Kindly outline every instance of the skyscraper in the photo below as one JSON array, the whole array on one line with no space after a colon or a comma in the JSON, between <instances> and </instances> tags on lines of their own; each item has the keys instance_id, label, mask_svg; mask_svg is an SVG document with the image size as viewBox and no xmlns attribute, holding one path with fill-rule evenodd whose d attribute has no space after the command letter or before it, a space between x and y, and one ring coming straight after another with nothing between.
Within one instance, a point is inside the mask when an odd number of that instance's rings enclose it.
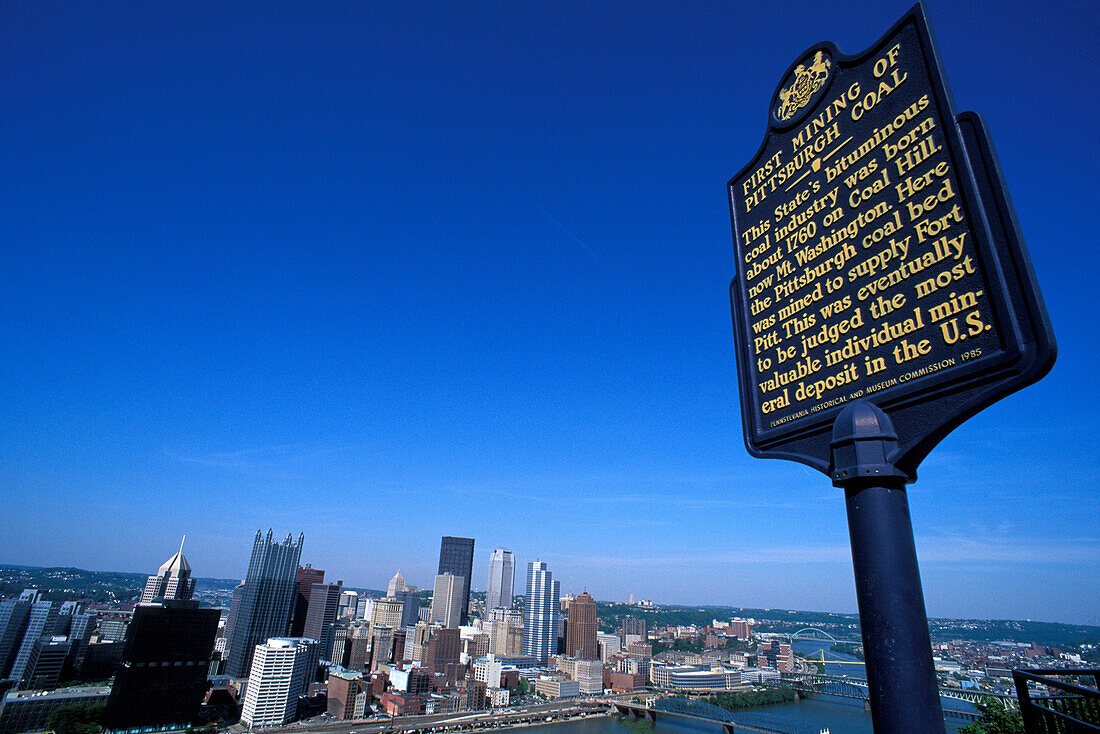
<instances>
[{"instance_id":1,"label":"skyscraper","mask_svg":"<svg viewBox=\"0 0 1100 734\"><path fill-rule=\"evenodd\" d=\"M157 575L149 576L138 604L148 604L159 598L166 600L190 600L193 593L195 582L191 577L191 568L182 552L183 544L181 540L180 550L163 564L159 568Z\"/></svg>"},{"instance_id":2,"label":"skyscraper","mask_svg":"<svg viewBox=\"0 0 1100 734\"><path fill-rule=\"evenodd\" d=\"M545 665L550 655L555 651L559 617L559 609L560 583L552 580L552 575L545 562L533 561L528 564L524 618L523 654L534 658Z\"/></svg>"},{"instance_id":3,"label":"skyscraper","mask_svg":"<svg viewBox=\"0 0 1100 734\"><path fill-rule=\"evenodd\" d=\"M291 637L300 637L304 635L306 616L308 612L310 596L313 584L323 584L325 571L320 569L313 569L309 563L304 567L299 567L296 573L295 585L296 589L294 607L292 613L289 633Z\"/></svg>"},{"instance_id":4,"label":"skyscraper","mask_svg":"<svg viewBox=\"0 0 1100 734\"><path fill-rule=\"evenodd\" d=\"M497 656L504 657L517 657L523 655L523 635L524 629L523 614L520 610L504 609L489 609L489 619L488 623L490 638L490 652Z\"/></svg>"},{"instance_id":5,"label":"skyscraper","mask_svg":"<svg viewBox=\"0 0 1100 734\"><path fill-rule=\"evenodd\" d=\"M457 628L461 623L462 613L464 609L462 593L464 584L464 578L448 573L443 573L436 576L433 592L430 621L434 623L440 623L446 628Z\"/></svg>"},{"instance_id":6,"label":"skyscraper","mask_svg":"<svg viewBox=\"0 0 1100 734\"><path fill-rule=\"evenodd\" d=\"M280 725L296 719L297 714L297 698L304 693L315 671L318 659L316 641L304 638L272 638L254 648L254 654L242 709L241 720L248 728Z\"/></svg>"},{"instance_id":7,"label":"skyscraper","mask_svg":"<svg viewBox=\"0 0 1100 734\"><path fill-rule=\"evenodd\" d=\"M647 620L643 618L639 618L631 615L627 615L622 619L621 634L621 644L625 647L628 643L628 636L637 635L643 643L648 639L648 629Z\"/></svg>"},{"instance_id":8,"label":"skyscraper","mask_svg":"<svg viewBox=\"0 0 1100 734\"><path fill-rule=\"evenodd\" d=\"M0 602L0 680L4 679L9 671L21 644L28 623L31 606L31 602L23 599Z\"/></svg>"},{"instance_id":9,"label":"skyscraper","mask_svg":"<svg viewBox=\"0 0 1100 734\"><path fill-rule=\"evenodd\" d=\"M475 541L471 538L444 536L442 539L438 570L438 574L450 573L457 577L463 577L461 597L460 625L466 625L468 621L469 594Z\"/></svg>"},{"instance_id":10,"label":"skyscraper","mask_svg":"<svg viewBox=\"0 0 1100 734\"><path fill-rule=\"evenodd\" d=\"M289 534L283 543L273 542L273 535L271 529L265 538L257 531L248 571L227 649L228 653L226 673L232 677L248 676L255 647L269 638L282 636L286 633L295 596L295 581L304 535L294 542Z\"/></svg>"},{"instance_id":11,"label":"skyscraper","mask_svg":"<svg viewBox=\"0 0 1100 734\"><path fill-rule=\"evenodd\" d=\"M496 549L491 554L489 566L489 573L486 597L486 611L498 608L510 609L512 605L514 574L514 557L511 551L504 549Z\"/></svg>"},{"instance_id":12,"label":"skyscraper","mask_svg":"<svg viewBox=\"0 0 1100 734\"><path fill-rule=\"evenodd\" d=\"M595 660L598 656L596 637L598 626L596 611L596 605L593 598L586 592L575 598L569 607L567 631L566 654L584 660Z\"/></svg>"},{"instance_id":13,"label":"skyscraper","mask_svg":"<svg viewBox=\"0 0 1100 734\"><path fill-rule=\"evenodd\" d=\"M387 597L395 598L397 593L405 591L407 587L404 577L402 575L400 569L389 582L387 592Z\"/></svg>"},{"instance_id":14,"label":"skyscraper","mask_svg":"<svg viewBox=\"0 0 1100 734\"><path fill-rule=\"evenodd\" d=\"M342 579L335 584L314 583L310 592L307 612L303 627L303 637L318 640L320 659L331 661L334 626L337 616L338 605L342 589Z\"/></svg>"},{"instance_id":15,"label":"skyscraper","mask_svg":"<svg viewBox=\"0 0 1100 734\"><path fill-rule=\"evenodd\" d=\"M218 609L200 608L197 601L168 599L162 602L143 604L136 607L127 631L122 654L123 662L116 674L105 714L106 724L113 730L183 727L191 724L202 702L220 616Z\"/></svg>"},{"instance_id":16,"label":"skyscraper","mask_svg":"<svg viewBox=\"0 0 1100 734\"><path fill-rule=\"evenodd\" d=\"M406 587L406 591L399 591L395 594L394 598L402 603L403 607L403 612L400 627L406 627L415 626L419 620L420 600L419 593L414 589L417 587Z\"/></svg>"},{"instance_id":17,"label":"skyscraper","mask_svg":"<svg viewBox=\"0 0 1100 734\"><path fill-rule=\"evenodd\" d=\"M30 606L29 616L24 630L22 639L16 653L9 677L17 681L22 681L35 646L41 636L51 636L58 612L58 605L49 601L34 601ZM39 595L30 597L37 599Z\"/></svg>"}]
</instances>

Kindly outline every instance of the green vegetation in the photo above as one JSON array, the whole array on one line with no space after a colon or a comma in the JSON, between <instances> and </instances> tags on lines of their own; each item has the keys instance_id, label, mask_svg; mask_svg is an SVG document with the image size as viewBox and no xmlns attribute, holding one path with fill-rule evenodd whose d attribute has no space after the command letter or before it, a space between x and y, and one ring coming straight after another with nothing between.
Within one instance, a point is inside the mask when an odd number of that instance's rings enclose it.
<instances>
[{"instance_id":1,"label":"green vegetation","mask_svg":"<svg viewBox=\"0 0 1100 734\"><path fill-rule=\"evenodd\" d=\"M129 600L137 596L147 577L138 574L94 572L76 568L28 568L4 566L0 568L0 598L14 598L26 588L40 589L49 601L61 601L89 599L99 603L115 603Z\"/></svg>"},{"instance_id":2,"label":"green vegetation","mask_svg":"<svg viewBox=\"0 0 1100 734\"><path fill-rule=\"evenodd\" d=\"M1023 720L1020 712L1008 712L1001 703L993 699L987 699L977 704L978 709L982 715L980 720L961 729L959 734L1025 734Z\"/></svg>"},{"instance_id":3,"label":"green vegetation","mask_svg":"<svg viewBox=\"0 0 1100 734\"><path fill-rule=\"evenodd\" d=\"M510 699L517 699L528 694L529 688L527 680L521 677L519 680L517 685L513 688L508 688Z\"/></svg>"},{"instance_id":4,"label":"green vegetation","mask_svg":"<svg viewBox=\"0 0 1100 734\"><path fill-rule=\"evenodd\" d=\"M797 695L794 689L785 687L776 689L757 691L723 693L704 699L707 702L730 711L755 707L786 703L796 700Z\"/></svg>"},{"instance_id":5,"label":"green vegetation","mask_svg":"<svg viewBox=\"0 0 1100 734\"><path fill-rule=\"evenodd\" d=\"M654 725L649 721L642 719L636 719L632 720L623 718L619 723L631 734L651 734L654 730Z\"/></svg>"},{"instance_id":6,"label":"green vegetation","mask_svg":"<svg viewBox=\"0 0 1100 734\"><path fill-rule=\"evenodd\" d=\"M850 655L861 661L865 660L864 654L862 649L862 645L851 643L837 643L832 646L832 651L842 654Z\"/></svg>"},{"instance_id":7,"label":"green vegetation","mask_svg":"<svg viewBox=\"0 0 1100 734\"><path fill-rule=\"evenodd\" d=\"M87 707L78 705L61 706L50 713L47 724L54 734L100 734L103 730L102 721L105 705L99 704Z\"/></svg>"},{"instance_id":8,"label":"green vegetation","mask_svg":"<svg viewBox=\"0 0 1100 734\"><path fill-rule=\"evenodd\" d=\"M652 646L654 655L667 650L674 650L686 652L701 653L703 650L703 642L699 640L676 639L668 643L656 640L649 641Z\"/></svg>"}]
</instances>

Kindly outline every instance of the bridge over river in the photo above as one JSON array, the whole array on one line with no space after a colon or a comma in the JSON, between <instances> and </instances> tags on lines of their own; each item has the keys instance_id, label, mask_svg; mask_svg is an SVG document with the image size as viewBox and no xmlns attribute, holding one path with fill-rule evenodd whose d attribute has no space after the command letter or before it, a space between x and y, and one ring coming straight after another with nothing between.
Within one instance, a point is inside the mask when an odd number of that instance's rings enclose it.
<instances>
[{"instance_id":1,"label":"bridge over river","mask_svg":"<svg viewBox=\"0 0 1100 734\"><path fill-rule=\"evenodd\" d=\"M659 717L671 717L689 721L721 724L723 734L763 733L768 734L821 734L797 721L765 712L731 712L698 699L668 697L655 700L650 705L622 700L610 702L611 711L656 722ZM789 687L804 695L820 694L860 700L869 706L869 692L864 679L814 674L785 674L781 681L768 681L765 685L772 688ZM1012 709L1018 705L1015 697L995 695L955 689L940 689L941 699L955 700L975 704L984 697L994 697ZM945 717L965 721L976 721L980 716L976 712L962 710L945 705L943 709Z\"/></svg>"},{"instance_id":2,"label":"bridge over river","mask_svg":"<svg viewBox=\"0 0 1100 734\"><path fill-rule=\"evenodd\" d=\"M685 722L690 721L709 724L721 724L723 734L823 734L821 731L786 717L757 712L733 713L705 702L683 698L662 698L650 705L615 700L610 706L613 712L655 722L659 717L670 717Z\"/></svg>"},{"instance_id":3,"label":"bridge over river","mask_svg":"<svg viewBox=\"0 0 1100 734\"><path fill-rule=\"evenodd\" d=\"M802 693L815 693L862 700L869 703L869 690L865 679L810 673L785 673L780 681L766 681L765 685L773 688L790 687ZM1019 705L1016 696L953 688L939 688L941 702L959 701L974 705L984 699L994 698L1011 710L1017 709ZM946 716L971 721L976 721L980 715L975 712L962 710L944 705L943 710Z\"/></svg>"}]
</instances>

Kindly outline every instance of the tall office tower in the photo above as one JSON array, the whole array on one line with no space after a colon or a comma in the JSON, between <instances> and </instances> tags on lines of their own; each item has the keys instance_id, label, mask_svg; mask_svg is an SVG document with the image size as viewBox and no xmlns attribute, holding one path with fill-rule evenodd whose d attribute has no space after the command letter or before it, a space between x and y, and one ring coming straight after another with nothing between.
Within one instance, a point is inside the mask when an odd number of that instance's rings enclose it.
<instances>
[{"instance_id":1,"label":"tall office tower","mask_svg":"<svg viewBox=\"0 0 1100 734\"><path fill-rule=\"evenodd\" d=\"M166 599L161 603L138 605L127 629L122 653L123 663L116 674L105 713L105 723L110 730L157 730L190 726L203 700L220 617L220 610L200 607L198 601Z\"/></svg>"},{"instance_id":2,"label":"tall office tower","mask_svg":"<svg viewBox=\"0 0 1100 734\"><path fill-rule=\"evenodd\" d=\"M463 589L466 585L464 578L448 573L443 573L436 576L435 580L430 621L434 623L439 623L448 628L457 628L462 624L463 600Z\"/></svg>"},{"instance_id":3,"label":"tall office tower","mask_svg":"<svg viewBox=\"0 0 1100 734\"><path fill-rule=\"evenodd\" d=\"M624 647L630 642L626 639L628 635L638 635L642 642L646 641L648 635L647 620L628 615L623 617L621 631L621 642Z\"/></svg>"},{"instance_id":4,"label":"tall office tower","mask_svg":"<svg viewBox=\"0 0 1100 734\"><path fill-rule=\"evenodd\" d=\"M371 625L359 621L354 623L349 630L345 645L346 649L345 654L347 661L346 668L354 670L370 671Z\"/></svg>"},{"instance_id":5,"label":"tall office tower","mask_svg":"<svg viewBox=\"0 0 1100 734\"><path fill-rule=\"evenodd\" d=\"M325 571L320 569L313 569L309 563L297 569L295 580L295 600L290 623L290 637L304 637L304 630L309 607L310 594L314 584L323 584Z\"/></svg>"},{"instance_id":6,"label":"tall office tower","mask_svg":"<svg viewBox=\"0 0 1100 734\"><path fill-rule=\"evenodd\" d=\"M66 663L77 677L86 655L87 649L95 629L95 615L91 613L78 613L73 615L68 638L71 644L70 655L69 659Z\"/></svg>"},{"instance_id":7,"label":"tall office tower","mask_svg":"<svg viewBox=\"0 0 1100 734\"><path fill-rule=\"evenodd\" d=\"M180 550L163 564L155 575L149 576L138 604L149 604L159 597L168 600L187 600L192 598L195 582L191 577L191 568L182 552L183 542L181 541Z\"/></svg>"},{"instance_id":8,"label":"tall office tower","mask_svg":"<svg viewBox=\"0 0 1100 734\"><path fill-rule=\"evenodd\" d=\"M22 679L19 683L21 688L28 689L46 690L56 688L70 650L70 643L67 637L43 635L35 641Z\"/></svg>"},{"instance_id":9,"label":"tall office tower","mask_svg":"<svg viewBox=\"0 0 1100 734\"><path fill-rule=\"evenodd\" d=\"M227 641L228 658L225 672L231 677L248 676L255 647L268 639L285 635L294 601L295 579L304 536L300 535L296 543L289 534L283 543L275 543L270 529L265 539L258 530L256 535L251 560L231 638Z\"/></svg>"},{"instance_id":10,"label":"tall office tower","mask_svg":"<svg viewBox=\"0 0 1100 734\"><path fill-rule=\"evenodd\" d=\"M0 602L0 680L4 679L10 670L26 629L29 618L31 602L23 600L10 600Z\"/></svg>"},{"instance_id":11,"label":"tall office tower","mask_svg":"<svg viewBox=\"0 0 1100 734\"><path fill-rule=\"evenodd\" d=\"M518 657L523 655L523 635L524 631L523 612L519 610L505 609L498 609L489 610L490 623L490 653L500 657Z\"/></svg>"},{"instance_id":12,"label":"tall office tower","mask_svg":"<svg viewBox=\"0 0 1100 734\"><path fill-rule=\"evenodd\" d=\"M332 651L334 624L336 622L339 599L342 592L342 579L335 584L314 583L310 592L307 612L303 627L302 637L318 640L320 658L327 661L332 661Z\"/></svg>"},{"instance_id":13,"label":"tall office tower","mask_svg":"<svg viewBox=\"0 0 1100 734\"><path fill-rule=\"evenodd\" d=\"M425 667L429 668L436 673L448 675L449 683L454 683L454 672L453 668L458 666L460 657L461 647L460 631L456 629L435 629L427 645L423 662Z\"/></svg>"},{"instance_id":14,"label":"tall office tower","mask_svg":"<svg viewBox=\"0 0 1100 734\"><path fill-rule=\"evenodd\" d=\"M231 595L231 599L226 621L219 634L220 637L224 638L227 642L232 637L236 622L239 615L241 601L243 597L244 585L243 580L242 583L235 587Z\"/></svg>"},{"instance_id":15,"label":"tall office tower","mask_svg":"<svg viewBox=\"0 0 1100 734\"><path fill-rule=\"evenodd\" d=\"M352 618L356 618L359 602L358 592L346 590L341 593L338 610L338 615L341 619L345 617Z\"/></svg>"},{"instance_id":16,"label":"tall office tower","mask_svg":"<svg viewBox=\"0 0 1100 734\"><path fill-rule=\"evenodd\" d=\"M59 611L51 633L54 636L63 636L68 637L70 633L74 617L84 611L84 606L83 602L68 601L61 603Z\"/></svg>"},{"instance_id":17,"label":"tall office tower","mask_svg":"<svg viewBox=\"0 0 1100 734\"><path fill-rule=\"evenodd\" d=\"M390 663L393 658L394 636L395 629L389 626L372 624L371 628L370 661L368 669L374 672L381 665Z\"/></svg>"},{"instance_id":18,"label":"tall office tower","mask_svg":"<svg viewBox=\"0 0 1100 734\"><path fill-rule=\"evenodd\" d=\"M420 622L407 632L405 641L403 658L415 662L423 662L426 658L426 651L433 633L441 627L424 622Z\"/></svg>"},{"instance_id":19,"label":"tall office tower","mask_svg":"<svg viewBox=\"0 0 1100 734\"><path fill-rule=\"evenodd\" d=\"M49 601L36 601L31 604L28 620L10 672L9 677L17 681L22 681L27 670L28 665L36 643L40 637L51 635L56 619L58 611L58 605Z\"/></svg>"},{"instance_id":20,"label":"tall office tower","mask_svg":"<svg viewBox=\"0 0 1100 734\"><path fill-rule=\"evenodd\" d=\"M338 619L331 625L329 634L332 640L332 649L329 660L334 666L347 667L347 654L349 651L348 641L349 637L349 624L347 620Z\"/></svg>"},{"instance_id":21,"label":"tall office tower","mask_svg":"<svg viewBox=\"0 0 1100 734\"><path fill-rule=\"evenodd\" d=\"M469 594L475 541L471 538L444 536L442 540L437 574L449 573L457 577L462 577L461 606L459 625L468 625L468 616Z\"/></svg>"},{"instance_id":22,"label":"tall office tower","mask_svg":"<svg viewBox=\"0 0 1100 734\"><path fill-rule=\"evenodd\" d=\"M316 641L306 638L271 638L264 643L255 646L240 721L250 728L282 725L297 718L297 698L304 693L315 671L318 659Z\"/></svg>"},{"instance_id":23,"label":"tall office tower","mask_svg":"<svg viewBox=\"0 0 1100 734\"><path fill-rule=\"evenodd\" d=\"M568 619L566 647L566 654L582 660L594 660L598 658L598 651L596 641L598 626L595 600L585 591L573 600L570 606Z\"/></svg>"},{"instance_id":24,"label":"tall office tower","mask_svg":"<svg viewBox=\"0 0 1100 734\"><path fill-rule=\"evenodd\" d=\"M524 620L523 654L534 658L541 664L547 664L549 656L556 651L558 630L560 583L553 580L545 562L533 561L528 564Z\"/></svg>"},{"instance_id":25,"label":"tall office tower","mask_svg":"<svg viewBox=\"0 0 1100 734\"><path fill-rule=\"evenodd\" d=\"M388 584L387 593L387 597L395 597L398 592L402 592L406 590L406 582L399 569L393 578L392 577Z\"/></svg>"},{"instance_id":26,"label":"tall office tower","mask_svg":"<svg viewBox=\"0 0 1100 734\"><path fill-rule=\"evenodd\" d=\"M415 626L419 620L420 600L419 594L414 587L410 588L407 587L405 591L399 591L393 596L396 600L402 603L402 618L399 627L406 627Z\"/></svg>"},{"instance_id":27,"label":"tall office tower","mask_svg":"<svg viewBox=\"0 0 1100 734\"><path fill-rule=\"evenodd\" d=\"M402 626L404 611L404 603L394 598L385 598L375 600L370 621L372 625L386 626L392 628L396 628Z\"/></svg>"},{"instance_id":28,"label":"tall office tower","mask_svg":"<svg viewBox=\"0 0 1100 734\"><path fill-rule=\"evenodd\" d=\"M486 597L486 611L498 608L510 609L512 607L514 572L514 558L511 551L504 549L496 549L491 554L489 566L489 573Z\"/></svg>"}]
</instances>

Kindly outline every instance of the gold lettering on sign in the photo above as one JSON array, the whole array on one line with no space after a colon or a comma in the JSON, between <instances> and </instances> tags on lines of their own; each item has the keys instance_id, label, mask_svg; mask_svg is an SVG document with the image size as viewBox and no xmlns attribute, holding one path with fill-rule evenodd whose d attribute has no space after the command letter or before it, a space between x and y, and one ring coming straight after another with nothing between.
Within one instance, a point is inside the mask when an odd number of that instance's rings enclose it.
<instances>
[{"instance_id":1,"label":"gold lettering on sign","mask_svg":"<svg viewBox=\"0 0 1100 734\"><path fill-rule=\"evenodd\" d=\"M924 67L915 30L909 26L862 66L845 72L844 88L822 101L805 123L788 134L772 136L759 164L729 189L738 221L737 251L748 309L746 327L751 343L750 370L762 427L775 428L863 396L910 385L1000 347L956 170L948 156L944 126L953 124L936 105L924 78ZM832 69L826 53L818 52L810 63L797 66L789 85L780 90L776 118L790 120L822 89Z\"/></svg>"}]
</instances>

